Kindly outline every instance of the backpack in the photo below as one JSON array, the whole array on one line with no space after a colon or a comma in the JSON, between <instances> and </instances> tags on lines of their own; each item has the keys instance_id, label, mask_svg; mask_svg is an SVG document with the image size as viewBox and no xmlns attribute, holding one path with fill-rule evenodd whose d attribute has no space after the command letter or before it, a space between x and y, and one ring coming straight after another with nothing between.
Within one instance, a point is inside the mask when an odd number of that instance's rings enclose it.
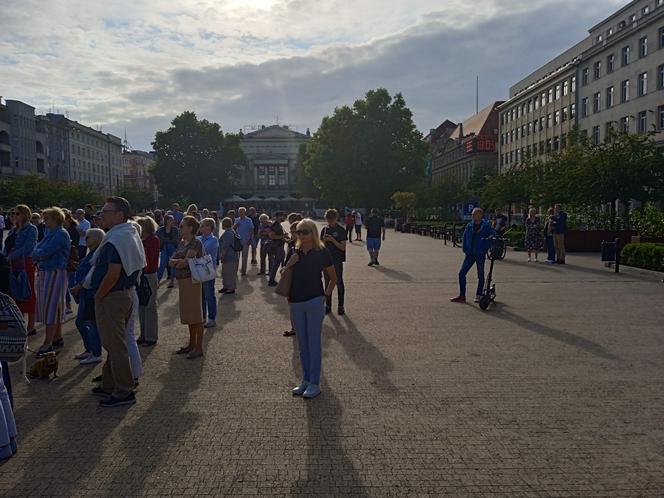
<instances>
[{"instance_id":1,"label":"backpack","mask_svg":"<svg viewBox=\"0 0 664 498\"><path fill-rule=\"evenodd\" d=\"M233 250L237 252L241 252L243 249L243 244L240 236L236 233L234 236L233 241Z\"/></svg>"},{"instance_id":2,"label":"backpack","mask_svg":"<svg viewBox=\"0 0 664 498\"><path fill-rule=\"evenodd\" d=\"M27 340L27 329L22 314L14 301L7 295L0 292L0 361L13 362L20 360L24 356Z\"/></svg>"}]
</instances>

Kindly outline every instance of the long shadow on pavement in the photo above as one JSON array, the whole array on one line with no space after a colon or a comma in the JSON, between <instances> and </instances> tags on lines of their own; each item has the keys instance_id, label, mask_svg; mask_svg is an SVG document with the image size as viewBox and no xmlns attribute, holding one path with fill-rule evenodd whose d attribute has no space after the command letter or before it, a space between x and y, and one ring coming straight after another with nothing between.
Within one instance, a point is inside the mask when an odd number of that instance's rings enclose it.
<instances>
[{"instance_id":1,"label":"long shadow on pavement","mask_svg":"<svg viewBox=\"0 0 664 498\"><path fill-rule=\"evenodd\" d=\"M380 273L390 278L406 282L412 282L414 279L410 274L400 271L382 266L374 266L373 268Z\"/></svg>"},{"instance_id":2,"label":"long shadow on pavement","mask_svg":"<svg viewBox=\"0 0 664 498\"><path fill-rule=\"evenodd\" d=\"M528 319L506 310L504 305L500 305L490 312L494 317L512 323L520 328L555 340L574 347L601 358L614 361L622 361L621 358L606 350L602 345L569 332L551 327Z\"/></svg>"},{"instance_id":3,"label":"long shadow on pavement","mask_svg":"<svg viewBox=\"0 0 664 498\"><path fill-rule=\"evenodd\" d=\"M340 402L323 379L322 386L322 394L316 399L309 401L305 401L308 433L306 464L306 474L291 485L290 496L357 496L361 497L368 496L358 472L342 445L344 438L342 427L343 410Z\"/></svg>"},{"instance_id":4,"label":"long shadow on pavement","mask_svg":"<svg viewBox=\"0 0 664 498\"><path fill-rule=\"evenodd\" d=\"M359 368L370 371L373 377L372 383L385 392L397 392L397 387L389 380L389 373L395 369L391 360L363 336L351 319L346 315L339 319L331 313L328 317L333 327L325 326L323 331L324 337L334 339L340 343L348 356Z\"/></svg>"}]
</instances>

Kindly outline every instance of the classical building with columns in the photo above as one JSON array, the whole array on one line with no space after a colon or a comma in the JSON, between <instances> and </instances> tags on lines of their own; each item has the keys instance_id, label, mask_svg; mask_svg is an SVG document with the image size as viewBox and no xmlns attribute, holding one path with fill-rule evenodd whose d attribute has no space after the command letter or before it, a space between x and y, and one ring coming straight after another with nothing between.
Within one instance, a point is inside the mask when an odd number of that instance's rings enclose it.
<instances>
[{"instance_id":1,"label":"classical building with columns","mask_svg":"<svg viewBox=\"0 0 664 498\"><path fill-rule=\"evenodd\" d=\"M286 205L300 197L296 175L296 162L300 146L308 143L311 138L309 130L304 134L293 130L285 125L264 126L257 130L243 135L241 142L241 147L247 158L247 163L243 171L240 182L236 189L236 195L255 203L280 204Z\"/></svg>"}]
</instances>

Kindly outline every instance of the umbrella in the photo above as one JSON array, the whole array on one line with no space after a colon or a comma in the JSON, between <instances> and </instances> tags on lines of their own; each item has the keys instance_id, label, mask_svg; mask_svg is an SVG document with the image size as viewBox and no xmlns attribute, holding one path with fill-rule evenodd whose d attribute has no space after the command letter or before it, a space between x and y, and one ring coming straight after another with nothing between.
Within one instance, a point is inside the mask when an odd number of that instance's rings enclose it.
<instances>
[{"instance_id":1,"label":"umbrella","mask_svg":"<svg viewBox=\"0 0 664 498\"><path fill-rule=\"evenodd\" d=\"M238 202L244 202L245 200L245 199L237 195L234 195L230 197L225 199L224 202L229 202L233 203Z\"/></svg>"},{"instance_id":2,"label":"umbrella","mask_svg":"<svg viewBox=\"0 0 664 498\"><path fill-rule=\"evenodd\" d=\"M268 197L264 199L264 202L280 202L280 199L275 197Z\"/></svg>"},{"instance_id":3,"label":"umbrella","mask_svg":"<svg viewBox=\"0 0 664 498\"><path fill-rule=\"evenodd\" d=\"M289 202L291 201L295 201L299 200L289 195L282 198L281 197L281 201Z\"/></svg>"},{"instance_id":4,"label":"umbrella","mask_svg":"<svg viewBox=\"0 0 664 498\"><path fill-rule=\"evenodd\" d=\"M245 200L248 202L260 202L264 200L264 199L254 195L254 196L251 197Z\"/></svg>"}]
</instances>

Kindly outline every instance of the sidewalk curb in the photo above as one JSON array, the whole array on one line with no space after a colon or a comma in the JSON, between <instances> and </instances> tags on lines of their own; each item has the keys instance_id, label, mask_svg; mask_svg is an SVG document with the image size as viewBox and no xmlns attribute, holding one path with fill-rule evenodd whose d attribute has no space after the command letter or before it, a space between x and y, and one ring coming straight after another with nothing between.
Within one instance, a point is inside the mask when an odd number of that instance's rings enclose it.
<instances>
[{"instance_id":1,"label":"sidewalk curb","mask_svg":"<svg viewBox=\"0 0 664 498\"><path fill-rule=\"evenodd\" d=\"M652 279L657 280L661 282L664 281L664 272L659 272L621 264L620 267L620 273L635 274L647 277L651 277Z\"/></svg>"}]
</instances>

